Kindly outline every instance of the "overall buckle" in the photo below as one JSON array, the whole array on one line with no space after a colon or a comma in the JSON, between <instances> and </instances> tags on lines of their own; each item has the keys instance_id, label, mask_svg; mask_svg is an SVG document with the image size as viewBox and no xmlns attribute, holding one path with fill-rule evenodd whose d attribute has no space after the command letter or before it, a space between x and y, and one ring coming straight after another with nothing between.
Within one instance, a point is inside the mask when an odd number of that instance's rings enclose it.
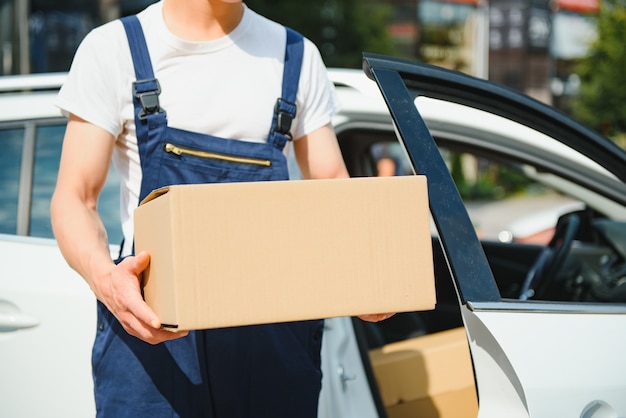
<instances>
[{"instance_id":1,"label":"overall buckle","mask_svg":"<svg viewBox=\"0 0 626 418\"><path fill-rule=\"evenodd\" d=\"M292 103L281 98L278 98L274 109L276 116L276 125L274 131L282 134L288 136L290 140L293 140L292 136L290 132L291 126L296 114L296 105Z\"/></svg>"},{"instance_id":2,"label":"overall buckle","mask_svg":"<svg viewBox=\"0 0 626 418\"><path fill-rule=\"evenodd\" d=\"M157 79L149 79L133 82L133 96L138 99L142 107L142 109L138 116L140 120L144 120L149 115L159 113L166 113L163 109L160 108L159 99L158 97L161 92L160 84ZM138 84L147 84L146 89L138 89Z\"/></svg>"}]
</instances>

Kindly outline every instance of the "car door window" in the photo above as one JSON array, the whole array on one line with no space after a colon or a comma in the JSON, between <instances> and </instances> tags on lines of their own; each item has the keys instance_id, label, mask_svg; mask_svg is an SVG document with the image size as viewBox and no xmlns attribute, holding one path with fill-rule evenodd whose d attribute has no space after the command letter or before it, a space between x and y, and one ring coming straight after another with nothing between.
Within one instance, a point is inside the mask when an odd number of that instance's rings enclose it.
<instances>
[{"instance_id":1,"label":"car door window","mask_svg":"<svg viewBox=\"0 0 626 418\"><path fill-rule=\"evenodd\" d=\"M455 151L440 146L440 150L446 162L456 186L467 209L479 239L508 243L514 242L531 244L546 245L552 237L559 216L584 207L582 203L543 183L529 175L535 172L530 165L511 160L503 156L493 157L473 151Z\"/></svg>"},{"instance_id":2,"label":"car door window","mask_svg":"<svg viewBox=\"0 0 626 418\"><path fill-rule=\"evenodd\" d=\"M0 129L0 145L2 149L0 157L0 233L7 234L15 234L17 227L17 216L19 189L20 168L21 164L23 143L24 129L20 128L9 128L5 129Z\"/></svg>"},{"instance_id":3,"label":"car door window","mask_svg":"<svg viewBox=\"0 0 626 418\"><path fill-rule=\"evenodd\" d=\"M0 233L25 235L42 238L54 238L50 221L50 201L56 184L63 138L65 130L65 120L59 119L51 121L29 121L21 125L0 129L0 141L4 152L0 154L0 183L2 190L0 197ZM122 239L119 210L119 178L112 165L99 200L99 211L111 244L119 244Z\"/></svg>"},{"instance_id":4,"label":"car door window","mask_svg":"<svg viewBox=\"0 0 626 418\"><path fill-rule=\"evenodd\" d=\"M439 149L466 207L479 238L506 243L513 242L546 245L550 240L559 216L571 211L582 209L584 205L549 186L541 183L530 176L535 170L525 170L530 166L499 158L493 158L475 151L454 149L439 145ZM412 174L410 164L399 143L382 141L371 144L369 149L370 171L379 175L405 175Z\"/></svg>"}]
</instances>

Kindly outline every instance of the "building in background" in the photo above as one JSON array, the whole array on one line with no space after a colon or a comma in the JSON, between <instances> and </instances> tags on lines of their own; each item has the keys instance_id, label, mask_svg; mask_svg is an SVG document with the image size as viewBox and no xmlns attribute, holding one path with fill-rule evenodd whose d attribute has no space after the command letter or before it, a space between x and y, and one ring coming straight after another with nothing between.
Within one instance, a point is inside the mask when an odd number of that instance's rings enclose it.
<instances>
[{"instance_id":1,"label":"building in background","mask_svg":"<svg viewBox=\"0 0 626 418\"><path fill-rule=\"evenodd\" d=\"M82 39L93 27L121 16L138 11L155 0L5 0L0 0L0 75L64 71L68 69L76 49Z\"/></svg>"},{"instance_id":2,"label":"building in background","mask_svg":"<svg viewBox=\"0 0 626 418\"><path fill-rule=\"evenodd\" d=\"M395 9L394 18L389 27L399 52L402 56L453 69L491 80L525 93L541 101L566 110L568 101L577 91L577 77L573 70L576 60L586 55L590 41L595 37L594 15L598 10L598 0L419 0L415 1L397 0L387 0Z\"/></svg>"},{"instance_id":3,"label":"building in background","mask_svg":"<svg viewBox=\"0 0 626 418\"><path fill-rule=\"evenodd\" d=\"M29 72L29 56L22 51L28 51L29 45L28 38L28 24L29 10L27 1L11 0L0 0L0 75L8 74L25 73Z\"/></svg>"},{"instance_id":4,"label":"building in background","mask_svg":"<svg viewBox=\"0 0 626 418\"><path fill-rule=\"evenodd\" d=\"M49 1L41 0L31 0L31 8L28 20L30 53L29 62L29 72L33 73L65 71L71 61L77 46L90 29L101 20L97 3L89 1L69 1L59 5Z\"/></svg>"},{"instance_id":5,"label":"building in background","mask_svg":"<svg viewBox=\"0 0 626 418\"><path fill-rule=\"evenodd\" d=\"M415 6L413 18L409 19L408 5L401 8L408 11L402 15L396 14L391 25L391 32L402 53L413 52L412 58L428 63L464 72L475 76L489 79L524 92L549 104L551 97L549 88L550 60L551 12L547 0L489 0L488 5L486 0L419 0L411 3ZM397 9L398 0L391 2ZM411 41L407 36L414 36Z\"/></svg>"},{"instance_id":6,"label":"building in background","mask_svg":"<svg viewBox=\"0 0 626 418\"><path fill-rule=\"evenodd\" d=\"M549 90L549 82L551 61L550 56L551 14L549 3L544 0L490 0L489 33L489 79L523 92L537 99L547 103L551 103L551 98Z\"/></svg>"},{"instance_id":7,"label":"building in background","mask_svg":"<svg viewBox=\"0 0 626 418\"><path fill-rule=\"evenodd\" d=\"M487 25L487 4L479 0L420 0L418 4L418 23L421 29L418 41L418 49L417 58L425 62L459 71L483 78L488 78L488 53L486 41Z\"/></svg>"},{"instance_id":8,"label":"building in background","mask_svg":"<svg viewBox=\"0 0 626 418\"><path fill-rule=\"evenodd\" d=\"M598 0L559 0L552 15L552 27L551 46L552 68L550 83L553 105L567 112L569 111L571 99L577 95L580 82L579 78L575 71L575 66L580 59L586 56L590 45L597 38L596 17L599 7Z\"/></svg>"},{"instance_id":9,"label":"building in background","mask_svg":"<svg viewBox=\"0 0 626 418\"><path fill-rule=\"evenodd\" d=\"M391 4L394 11L393 18L388 28L394 41L398 55L404 58L415 59L435 65L460 71L480 77L487 78L488 74L487 38L487 3L481 0L389 0L382 2Z\"/></svg>"}]
</instances>

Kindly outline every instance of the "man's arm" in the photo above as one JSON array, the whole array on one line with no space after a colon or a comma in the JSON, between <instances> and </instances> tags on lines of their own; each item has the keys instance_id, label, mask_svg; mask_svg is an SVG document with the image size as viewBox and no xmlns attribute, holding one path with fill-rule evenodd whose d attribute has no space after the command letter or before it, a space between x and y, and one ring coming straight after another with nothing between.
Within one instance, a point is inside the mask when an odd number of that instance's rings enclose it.
<instances>
[{"instance_id":1,"label":"man's arm","mask_svg":"<svg viewBox=\"0 0 626 418\"><path fill-rule=\"evenodd\" d=\"M138 254L137 257L129 257L117 265L112 261L105 229L97 211L97 202L108 173L115 138L110 133L71 114L66 130L56 188L51 201L51 214L52 226L59 246L69 265L84 278L98 299L105 304L129 333L150 343L156 343L184 335L184 333L174 333L160 329L160 323L157 316L142 299L140 291L140 280L142 272L149 264L149 255L145 253Z\"/></svg>"},{"instance_id":2,"label":"man's arm","mask_svg":"<svg viewBox=\"0 0 626 418\"><path fill-rule=\"evenodd\" d=\"M349 177L338 143L332 124L328 124L294 141L294 148L296 159L303 177L305 179L344 178Z\"/></svg>"}]
</instances>

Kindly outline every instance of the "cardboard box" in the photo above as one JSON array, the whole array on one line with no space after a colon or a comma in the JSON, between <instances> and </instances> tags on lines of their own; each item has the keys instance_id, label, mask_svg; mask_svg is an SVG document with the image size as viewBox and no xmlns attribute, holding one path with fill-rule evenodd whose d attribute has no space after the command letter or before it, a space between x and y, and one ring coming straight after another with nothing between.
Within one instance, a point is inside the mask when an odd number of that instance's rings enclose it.
<instances>
[{"instance_id":1,"label":"cardboard box","mask_svg":"<svg viewBox=\"0 0 626 418\"><path fill-rule=\"evenodd\" d=\"M381 397L389 418L476 418L478 414L478 405L470 353L465 328L458 328L390 344L370 352L370 359Z\"/></svg>"},{"instance_id":2,"label":"cardboard box","mask_svg":"<svg viewBox=\"0 0 626 418\"><path fill-rule=\"evenodd\" d=\"M166 326L179 329L201 329L379 313L434 309L435 293L426 178L422 176L402 177L236 183L171 186L154 192L135 210L135 247L137 252L145 250L151 253L151 264L144 276L144 297Z\"/></svg>"}]
</instances>

